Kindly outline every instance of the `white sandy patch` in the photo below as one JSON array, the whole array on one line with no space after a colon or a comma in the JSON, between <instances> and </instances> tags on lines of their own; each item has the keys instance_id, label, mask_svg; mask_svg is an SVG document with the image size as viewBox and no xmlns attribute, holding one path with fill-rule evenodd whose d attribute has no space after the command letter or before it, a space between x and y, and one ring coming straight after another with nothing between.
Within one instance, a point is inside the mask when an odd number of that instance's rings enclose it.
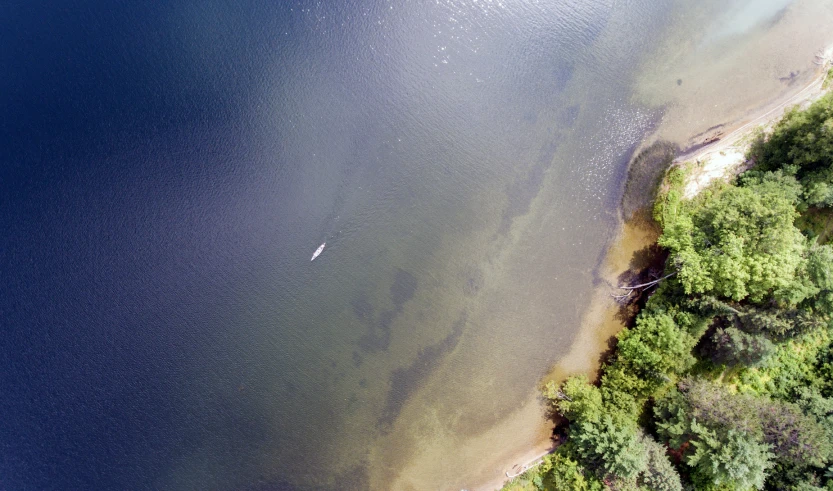
<instances>
[{"instance_id":1,"label":"white sandy patch","mask_svg":"<svg viewBox=\"0 0 833 491\"><path fill-rule=\"evenodd\" d=\"M734 148L733 149L720 152L714 155L709 156L705 161L701 161L694 167L694 171L690 173L684 189L684 195L686 199L690 199L716 179L726 178L732 175L736 175L744 166L746 162L744 152L738 149Z\"/></svg>"}]
</instances>

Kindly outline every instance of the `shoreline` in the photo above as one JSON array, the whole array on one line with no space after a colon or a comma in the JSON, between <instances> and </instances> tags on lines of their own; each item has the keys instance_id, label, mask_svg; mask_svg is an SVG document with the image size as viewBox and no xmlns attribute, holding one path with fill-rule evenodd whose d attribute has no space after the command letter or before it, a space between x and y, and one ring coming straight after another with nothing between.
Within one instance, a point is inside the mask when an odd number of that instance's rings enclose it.
<instances>
[{"instance_id":1,"label":"shoreline","mask_svg":"<svg viewBox=\"0 0 833 491\"><path fill-rule=\"evenodd\" d=\"M833 57L833 45L830 45L815 56L822 61L818 66L816 75L802 88L795 93L784 95L762 106L761 113L738 121L727 134L720 136L704 145L698 145L684 149L674 160L671 166L678 166L689 162L701 166L689 175L685 190L685 197L690 199L714 180L736 175L750 167L745 157L751 138L759 128L768 132L776 122L782 118L785 112L794 107L804 108L822 96L826 91L824 84L828 76L827 70L831 65Z\"/></svg>"},{"instance_id":2,"label":"shoreline","mask_svg":"<svg viewBox=\"0 0 833 491\"><path fill-rule=\"evenodd\" d=\"M622 276L635 273L632 263L636 253L655 244L659 233L651 224L637 218L624 218L621 203L617 209L616 228L606 247L604 257L594 271L596 284L590 304L582 317L579 329L568 353L554 366L542 382L551 381L560 382L570 376L584 373L595 381L610 339L626 325L622 314L623 305L612 298ZM833 59L833 43L819 51L811 67L816 73L809 82L797 90L782 93L735 120L723 122L689 138L687 146L676 154L670 166L679 166L691 161L701 167L690 174L686 189L687 198L695 195L715 179L733 176L746 169L745 149L751 141L751 136L760 128L769 128L794 106L805 107L825 93L823 86ZM499 490L516 476L512 469L524 468L520 475L534 463L555 450L556 446L551 437L531 446L532 450L518 454L507 464L503 478L490 480L467 489L487 491ZM658 141L661 124L644 139L632 154L629 166L642 151ZM548 444L547 450L542 453L539 449ZM599 353L597 357L587 356L592 353ZM697 144L692 141L701 139Z\"/></svg>"}]
</instances>

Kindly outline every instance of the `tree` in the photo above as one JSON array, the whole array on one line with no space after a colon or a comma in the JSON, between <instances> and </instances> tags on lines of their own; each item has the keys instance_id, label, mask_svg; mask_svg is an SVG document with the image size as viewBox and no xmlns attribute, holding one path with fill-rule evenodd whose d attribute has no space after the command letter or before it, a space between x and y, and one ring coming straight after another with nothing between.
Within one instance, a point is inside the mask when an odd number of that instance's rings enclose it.
<instances>
[{"instance_id":1,"label":"tree","mask_svg":"<svg viewBox=\"0 0 833 491\"><path fill-rule=\"evenodd\" d=\"M749 366L754 366L762 362L774 351L775 347L765 336L746 333L734 327L718 328L712 336L709 357L716 363L732 366L738 364Z\"/></svg>"},{"instance_id":2,"label":"tree","mask_svg":"<svg viewBox=\"0 0 833 491\"><path fill-rule=\"evenodd\" d=\"M643 375L655 377L659 374L683 373L695 362L690 352L693 346L691 336L679 329L670 315L664 314L651 315L643 312L638 316L635 327L630 329L626 328L619 335L618 351L620 360Z\"/></svg>"},{"instance_id":3,"label":"tree","mask_svg":"<svg viewBox=\"0 0 833 491\"><path fill-rule=\"evenodd\" d=\"M817 290L810 301L812 308L818 313L825 316L833 316L833 248L829 245L815 246L809 250L806 270L809 281Z\"/></svg>"},{"instance_id":4,"label":"tree","mask_svg":"<svg viewBox=\"0 0 833 491\"><path fill-rule=\"evenodd\" d=\"M675 219L666 225L658 243L671 250L670 263L679 270L678 278L686 294L700 293L730 298L736 301L747 299L758 303L774 291L789 286L802 262L806 243L799 230L793 225L797 195L800 191L795 180L781 175L770 175L748 182L744 187L726 186L714 189L692 203Z\"/></svg>"},{"instance_id":5,"label":"tree","mask_svg":"<svg viewBox=\"0 0 833 491\"><path fill-rule=\"evenodd\" d=\"M702 438L694 442L694 453L687 458L687 464L694 468L696 480L704 485L721 486L729 486L742 490L751 488L762 489L766 478L766 471L773 466L772 460L773 456L768 445L756 441L747 434L730 429L723 438L719 438L716 433L706 430L701 432Z\"/></svg>"},{"instance_id":6,"label":"tree","mask_svg":"<svg viewBox=\"0 0 833 491\"><path fill-rule=\"evenodd\" d=\"M828 208L833 206L833 166L828 168L809 173L801 180L805 188L803 195L804 203L809 206L813 206L821 208Z\"/></svg>"},{"instance_id":7,"label":"tree","mask_svg":"<svg viewBox=\"0 0 833 491\"><path fill-rule=\"evenodd\" d=\"M671 449L678 450L682 449L691 439L696 437L691 427L691 407L683 393L675 388L656 401L654 408L654 418L657 432L668 444Z\"/></svg>"},{"instance_id":8,"label":"tree","mask_svg":"<svg viewBox=\"0 0 833 491\"><path fill-rule=\"evenodd\" d=\"M801 324L798 319L803 315L800 311L792 310L788 311L779 309L762 309L750 307L737 316L740 325L745 332L752 334L760 334L765 335L772 339L787 339L793 334Z\"/></svg>"},{"instance_id":9,"label":"tree","mask_svg":"<svg viewBox=\"0 0 833 491\"><path fill-rule=\"evenodd\" d=\"M692 442L708 441L712 434L724 435L731 430L768 445L777 461L796 467L821 466L827 462L833 451L827 429L814 416L805 414L798 405L788 402L745 394L735 394L716 384L699 380L686 379L681 385L684 390L667 401L657 403L658 414L667 421L657 425L661 434L683 434Z\"/></svg>"},{"instance_id":10,"label":"tree","mask_svg":"<svg viewBox=\"0 0 833 491\"><path fill-rule=\"evenodd\" d=\"M813 416L804 414L797 405L781 401L763 401L759 406L759 411L764 437L764 441L770 445L778 460L795 467L803 468L809 466L821 467L828 462L833 451L830 440L830 435L825 427Z\"/></svg>"},{"instance_id":11,"label":"tree","mask_svg":"<svg viewBox=\"0 0 833 491\"><path fill-rule=\"evenodd\" d=\"M651 491L682 491L682 485L679 475L672 465L667 456L665 447L648 436L644 436L642 441L646 445L648 460L647 465L642 477L644 483Z\"/></svg>"},{"instance_id":12,"label":"tree","mask_svg":"<svg viewBox=\"0 0 833 491\"><path fill-rule=\"evenodd\" d=\"M831 130L833 118L833 93L829 93L804 110L794 107L778 122L768 139L754 143L751 154L762 169L773 170L789 165L794 165L804 173L828 167L833 163L833 134Z\"/></svg>"},{"instance_id":13,"label":"tree","mask_svg":"<svg viewBox=\"0 0 833 491\"><path fill-rule=\"evenodd\" d=\"M757 162L760 169L767 170L781 169L795 176L802 186L802 206L833 207L833 95L828 94L817 101L804 111L794 108L777 124L769 138L757 140L753 145L749 155Z\"/></svg>"},{"instance_id":14,"label":"tree","mask_svg":"<svg viewBox=\"0 0 833 491\"><path fill-rule=\"evenodd\" d=\"M545 457L540 470L542 477L542 489L555 491L564 490L587 491L601 491L603 488L602 484L592 476L586 475L582 466L576 461L557 452Z\"/></svg>"},{"instance_id":15,"label":"tree","mask_svg":"<svg viewBox=\"0 0 833 491\"><path fill-rule=\"evenodd\" d=\"M664 381L656 377L645 378L624 364L617 361L607 367L601 381L601 391L604 402L605 411L609 414L619 414L636 419L641 411L644 403Z\"/></svg>"},{"instance_id":16,"label":"tree","mask_svg":"<svg viewBox=\"0 0 833 491\"><path fill-rule=\"evenodd\" d=\"M601 394L598 388L589 383L586 376L578 375L567 379L559 390L553 382L548 383L545 392L545 396L552 401L559 412L566 418L572 422L593 421L599 420L604 411Z\"/></svg>"},{"instance_id":17,"label":"tree","mask_svg":"<svg viewBox=\"0 0 833 491\"><path fill-rule=\"evenodd\" d=\"M648 459L647 450L639 435L635 422L625 421L616 421L609 415L604 415L599 421L586 421L577 425L572 425L570 437L574 444L577 452L583 460L593 466L603 476L612 476L624 479L633 478L646 469Z\"/></svg>"}]
</instances>

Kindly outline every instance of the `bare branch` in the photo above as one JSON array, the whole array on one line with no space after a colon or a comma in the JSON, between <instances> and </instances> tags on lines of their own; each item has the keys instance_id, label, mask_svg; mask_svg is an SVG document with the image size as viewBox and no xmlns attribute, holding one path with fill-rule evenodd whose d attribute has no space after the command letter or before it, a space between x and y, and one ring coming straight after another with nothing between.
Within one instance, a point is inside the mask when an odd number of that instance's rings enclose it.
<instances>
[{"instance_id":1,"label":"bare branch","mask_svg":"<svg viewBox=\"0 0 833 491\"><path fill-rule=\"evenodd\" d=\"M622 286L618 287L619 289L632 291L640 288L652 286L678 273L675 271L663 277L653 281L646 283L634 286L628 286L630 287Z\"/></svg>"},{"instance_id":2,"label":"bare branch","mask_svg":"<svg viewBox=\"0 0 833 491\"><path fill-rule=\"evenodd\" d=\"M611 297L620 302L627 300L632 294L634 290L628 290L626 293L617 295L615 294L611 294Z\"/></svg>"}]
</instances>

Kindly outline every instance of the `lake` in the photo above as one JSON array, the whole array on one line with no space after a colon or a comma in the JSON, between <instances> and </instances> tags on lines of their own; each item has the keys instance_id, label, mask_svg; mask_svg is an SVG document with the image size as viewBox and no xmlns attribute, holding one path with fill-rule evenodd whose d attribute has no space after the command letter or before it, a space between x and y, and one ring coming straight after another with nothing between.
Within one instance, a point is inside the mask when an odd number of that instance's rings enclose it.
<instances>
[{"instance_id":1,"label":"lake","mask_svg":"<svg viewBox=\"0 0 833 491\"><path fill-rule=\"evenodd\" d=\"M694 129L753 104L686 119L675 108L693 106L714 76L728 45L743 47L803 18L828 18L830 2L728 0L719 2L472 0L403 1L79 2L7 2L1 10L0 253L0 385L2 389L0 487L11 489L454 489L473 484L484 458L501 449L522 448L546 429L543 409L532 402L540 378L569 351L594 288L596 270L617 227L619 202L628 160L645 137L663 124ZM788 88L791 65L785 61L757 89ZM817 38L804 37L783 61L813 53ZM324 252L311 263L310 256L326 240Z\"/></svg>"}]
</instances>

